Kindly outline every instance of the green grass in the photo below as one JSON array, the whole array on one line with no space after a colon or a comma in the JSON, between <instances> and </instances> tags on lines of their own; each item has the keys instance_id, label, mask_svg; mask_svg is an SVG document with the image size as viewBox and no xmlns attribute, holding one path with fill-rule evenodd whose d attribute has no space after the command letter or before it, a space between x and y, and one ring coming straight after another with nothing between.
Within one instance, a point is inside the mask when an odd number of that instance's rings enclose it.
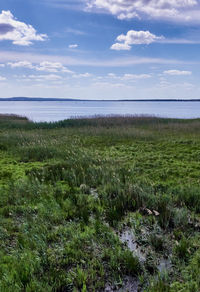
<instances>
[{"instance_id":1,"label":"green grass","mask_svg":"<svg viewBox=\"0 0 200 292\"><path fill-rule=\"evenodd\" d=\"M144 291L195 291L199 291L200 287L199 277L200 269L199 261L200 247L199 241L200 217L200 120L182 120L147 117L114 117L68 120L52 123L34 123L22 117L0 115L0 287L0 291L103 291L108 284L125 289L122 282L127 276L136 277ZM128 228L133 233L139 249L143 256L143 260L120 240L119 234ZM164 258L170 261L170 267L159 273L159 266Z\"/></svg>"}]
</instances>

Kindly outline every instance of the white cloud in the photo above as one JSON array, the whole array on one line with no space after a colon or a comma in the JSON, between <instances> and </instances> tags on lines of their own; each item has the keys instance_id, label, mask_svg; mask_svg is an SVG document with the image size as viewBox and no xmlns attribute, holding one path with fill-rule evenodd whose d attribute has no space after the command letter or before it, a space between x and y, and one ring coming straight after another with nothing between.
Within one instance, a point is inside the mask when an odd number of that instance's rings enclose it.
<instances>
[{"instance_id":1,"label":"white cloud","mask_svg":"<svg viewBox=\"0 0 200 292\"><path fill-rule=\"evenodd\" d=\"M153 34L148 31L141 31L129 30L126 35L122 34L117 37L116 39L118 42L112 45L111 48L113 50L129 50L131 49L131 45L150 44L157 41L164 39L164 37L162 36L157 36Z\"/></svg>"},{"instance_id":2,"label":"white cloud","mask_svg":"<svg viewBox=\"0 0 200 292\"><path fill-rule=\"evenodd\" d=\"M42 71L54 73L59 72L63 72L73 74L74 72L70 70L61 63L59 62L55 62L45 61L41 62L38 64L34 64L29 61L21 61L17 62L9 62L6 64L12 68L23 68L34 69L38 71Z\"/></svg>"},{"instance_id":3,"label":"white cloud","mask_svg":"<svg viewBox=\"0 0 200 292\"><path fill-rule=\"evenodd\" d=\"M42 62L45 60L51 62L59 62L64 65L73 66L79 66L102 67L120 67L137 65L142 64L152 64L157 65L155 64L178 65L184 65L182 64L191 65L196 65L200 64L200 62L196 60L196 61L185 60L177 59L145 57L137 56L107 58L107 57L100 59L94 58L96 59L88 58L76 58L64 55L55 55L39 54L23 52L13 51L6 51L0 50L0 58L1 62L17 62L22 60L26 60L37 64Z\"/></svg>"},{"instance_id":4,"label":"white cloud","mask_svg":"<svg viewBox=\"0 0 200 292\"><path fill-rule=\"evenodd\" d=\"M78 46L78 44L70 44L68 47L72 49L79 47Z\"/></svg>"},{"instance_id":5,"label":"white cloud","mask_svg":"<svg viewBox=\"0 0 200 292\"><path fill-rule=\"evenodd\" d=\"M105 87L112 88L116 88L125 87L126 85L122 83L117 83L103 82L96 82L92 85L95 86L102 88Z\"/></svg>"},{"instance_id":6,"label":"white cloud","mask_svg":"<svg viewBox=\"0 0 200 292\"><path fill-rule=\"evenodd\" d=\"M173 70L169 70L162 72L167 75L177 76L184 75L190 75L193 73L191 71L187 71Z\"/></svg>"},{"instance_id":7,"label":"white cloud","mask_svg":"<svg viewBox=\"0 0 200 292\"><path fill-rule=\"evenodd\" d=\"M125 43L116 43L112 45L110 49L119 51L122 50L131 50L131 46Z\"/></svg>"},{"instance_id":8,"label":"white cloud","mask_svg":"<svg viewBox=\"0 0 200 292\"><path fill-rule=\"evenodd\" d=\"M93 75L87 72L86 73L80 74L74 74L73 77L76 78L81 78L79 77L87 78L92 76Z\"/></svg>"},{"instance_id":9,"label":"white cloud","mask_svg":"<svg viewBox=\"0 0 200 292\"><path fill-rule=\"evenodd\" d=\"M143 79L147 79L152 77L152 75L150 74L125 74L121 76L119 76L113 73L110 73L107 75L109 78L122 80L129 81Z\"/></svg>"},{"instance_id":10,"label":"white cloud","mask_svg":"<svg viewBox=\"0 0 200 292\"><path fill-rule=\"evenodd\" d=\"M6 79L6 77L0 76L0 81L5 81Z\"/></svg>"},{"instance_id":11,"label":"white cloud","mask_svg":"<svg viewBox=\"0 0 200 292\"><path fill-rule=\"evenodd\" d=\"M173 89L177 91L178 90L182 89L186 90L190 90L194 89L195 85L191 83L185 82L177 83L167 82L161 81L158 85L158 87L170 90L171 89Z\"/></svg>"},{"instance_id":12,"label":"white cloud","mask_svg":"<svg viewBox=\"0 0 200 292\"><path fill-rule=\"evenodd\" d=\"M108 76L109 77L111 78L115 78L116 76L117 75L113 73L109 73Z\"/></svg>"},{"instance_id":13,"label":"white cloud","mask_svg":"<svg viewBox=\"0 0 200 292\"><path fill-rule=\"evenodd\" d=\"M33 26L17 20L16 19L10 11L3 11L0 15L0 41L7 40L13 41L11 42L16 45L27 46L31 45L34 41L44 41L48 38L46 34L37 34L37 32L33 27Z\"/></svg>"},{"instance_id":14,"label":"white cloud","mask_svg":"<svg viewBox=\"0 0 200 292\"><path fill-rule=\"evenodd\" d=\"M128 80L141 79L147 79L153 77L149 74L123 74L125 75L121 78L124 80Z\"/></svg>"},{"instance_id":15,"label":"white cloud","mask_svg":"<svg viewBox=\"0 0 200 292\"><path fill-rule=\"evenodd\" d=\"M37 71L55 72L63 72L72 74L74 72L70 70L64 66L63 65L63 64L59 62L55 62L43 61L42 63L41 61L39 65L35 67Z\"/></svg>"},{"instance_id":16,"label":"white cloud","mask_svg":"<svg viewBox=\"0 0 200 292\"><path fill-rule=\"evenodd\" d=\"M9 62L6 64L12 68L26 68L33 69L34 67L32 63L28 61L21 61L17 62Z\"/></svg>"},{"instance_id":17,"label":"white cloud","mask_svg":"<svg viewBox=\"0 0 200 292\"><path fill-rule=\"evenodd\" d=\"M176 21L194 21L194 15L197 21L200 15L200 6L198 0L85 0L87 6L87 10L98 10L110 13L120 19L129 19L137 17L140 18L144 17L145 15L152 18L161 18L170 19Z\"/></svg>"},{"instance_id":18,"label":"white cloud","mask_svg":"<svg viewBox=\"0 0 200 292\"><path fill-rule=\"evenodd\" d=\"M36 81L57 81L62 79L62 77L58 75L54 74L49 74L47 75L29 75L28 78Z\"/></svg>"},{"instance_id":19,"label":"white cloud","mask_svg":"<svg viewBox=\"0 0 200 292\"><path fill-rule=\"evenodd\" d=\"M5 64L0 64L1 69L2 68L5 67Z\"/></svg>"}]
</instances>

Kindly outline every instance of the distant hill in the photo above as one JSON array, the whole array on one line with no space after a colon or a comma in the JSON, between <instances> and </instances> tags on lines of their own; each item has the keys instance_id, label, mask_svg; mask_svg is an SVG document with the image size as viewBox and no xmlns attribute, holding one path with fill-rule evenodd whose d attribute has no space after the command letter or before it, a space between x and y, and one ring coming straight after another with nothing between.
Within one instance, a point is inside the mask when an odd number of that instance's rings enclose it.
<instances>
[{"instance_id":1,"label":"distant hill","mask_svg":"<svg viewBox=\"0 0 200 292\"><path fill-rule=\"evenodd\" d=\"M57 98L49 98L33 97L35 98L29 97L14 97L10 98L0 98L0 101L72 101L81 100L79 99L73 99Z\"/></svg>"},{"instance_id":2,"label":"distant hill","mask_svg":"<svg viewBox=\"0 0 200 292\"><path fill-rule=\"evenodd\" d=\"M110 100L92 100L82 99L64 98L52 98L30 97L12 97L10 98L0 98L0 101L102 101L107 102L105 101L120 102L124 101L129 102L149 102L147 101L154 102L199 102L200 100L200 99L130 99Z\"/></svg>"}]
</instances>

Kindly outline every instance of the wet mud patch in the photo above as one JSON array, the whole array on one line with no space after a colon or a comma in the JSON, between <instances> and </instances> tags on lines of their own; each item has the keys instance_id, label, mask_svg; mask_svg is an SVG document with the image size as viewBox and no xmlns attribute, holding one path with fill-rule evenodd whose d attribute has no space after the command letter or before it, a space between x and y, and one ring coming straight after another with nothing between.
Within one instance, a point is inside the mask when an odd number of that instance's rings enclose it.
<instances>
[{"instance_id":1,"label":"wet mud patch","mask_svg":"<svg viewBox=\"0 0 200 292\"><path fill-rule=\"evenodd\" d=\"M141 248L138 244L136 240L136 237L134 233L131 229L127 228L125 229L119 233L119 238L122 243L126 245L129 250L136 256L137 256L140 262L144 262L146 258L144 252L142 252Z\"/></svg>"}]
</instances>

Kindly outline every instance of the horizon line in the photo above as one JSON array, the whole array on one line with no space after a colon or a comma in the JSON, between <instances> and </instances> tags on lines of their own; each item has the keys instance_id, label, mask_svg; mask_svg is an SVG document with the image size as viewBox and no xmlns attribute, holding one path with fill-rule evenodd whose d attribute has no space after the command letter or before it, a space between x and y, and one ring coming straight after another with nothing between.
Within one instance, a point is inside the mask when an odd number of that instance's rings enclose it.
<instances>
[{"instance_id":1,"label":"horizon line","mask_svg":"<svg viewBox=\"0 0 200 292\"><path fill-rule=\"evenodd\" d=\"M6 98L0 98L0 101L102 101L107 102L105 101L119 102L123 102L123 101L127 102L132 101L132 102L137 101L135 102L149 101L149 102L153 101L157 102L168 101L176 102L180 101L184 102L191 101L200 101L200 97L199 99L187 99L177 98L175 99L171 98L155 99L157 98L151 99L153 98L149 99L88 99L70 98L58 98L40 97L8 97Z\"/></svg>"}]
</instances>

